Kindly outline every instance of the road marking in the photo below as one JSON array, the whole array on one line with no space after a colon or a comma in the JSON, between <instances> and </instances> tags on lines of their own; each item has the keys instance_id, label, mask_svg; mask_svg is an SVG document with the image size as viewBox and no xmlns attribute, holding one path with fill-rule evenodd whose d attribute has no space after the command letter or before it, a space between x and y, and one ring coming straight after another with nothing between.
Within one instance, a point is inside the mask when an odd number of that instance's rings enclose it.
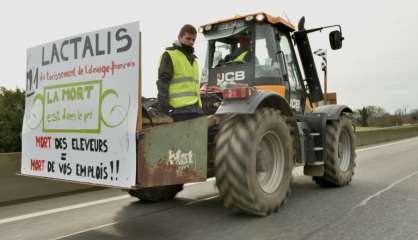
<instances>
[{"instance_id":1,"label":"road marking","mask_svg":"<svg viewBox=\"0 0 418 240\"><path fill-rule=\"evenodd\" d=\"M124 195L122 196L114 197L85 203L73 205L65 207L59 208L38 212L2 219L0 219L0 225L4 224L23 220L31 218L43 216L57 213L86 207L110 202L117 201L125 199L130 198L130 195ZM402 143L417 140L418 138L413 138L409 139L386 144L370 147L359 149L355 152L360 152L385 147ZM295 168L294 176L303 176L303 166ZM202 183L201 181L196 183L190 183L184 185L186 186L191 186ZM216 178L208 178L206 182L214 181ZM198 201L203 201L201 200L195 200ZM368 199L366 202L367 203Z\"/></svg>"},{"instance_id":2,"label":"road marking","mask_svg":"<svg viewBox=\"0 0 418 240\"><path fill-rule=\"evenodd\" d=\"M199 199L186 203L185 206L191 205L205 201L206 201L220 197L218 196L220 195L216 195L208 197L200 199Z\"/></svg>"},{"instance_id":3,"label":"road marking","mask_svg":"<svg viewBox=\"0 0 418 240\"><path fill-rule=\"evenodd\" d=\"M124 195L122 196L114 197L95 201L79 204L69 206L65 207L57 208L44 211L37 212L29 214L22 215L8 218L0 219L0 225L3 224L19 221L31 218L48 215L61 212L82 208L90 206L95 205L117 201L129 198L131 197L128 195Z\"/></svg>"},{"instance_id":4,"label":"road marking","mask_svg":"<svg viewBox=\"0 0 418 240\"><path fill-rule=\"evenodd\" d=\"M412 177L416 175L418 175L418 171L416 171L394 182L385 188L379 191L363 200L360 204L356 205L353 209L354 210L361 207L366 205L368 202L374 198L375 198L387 191L388 191L397 185Z\"/></svg>"},{"instance_id":5,"label":"road marking","mask_svg":"<svg viewBox=\"0 0 418 240\"><path fill-rule=\"evenodd\" d=\"M215 177L210 177L212 178L207 178L206 181L199 182L187 183L183 185L185 186L191 186L207 182L210 182L215 180Z\"/></svg>"},{"instance_id":6,"label":"road marking","mask_svg":"<svg viewBox=\"0 0 418 240\"><path fill-rule=\"evenodd\" d=\"M105 227L112 226L121 222L122 221L116 221L114 222L105 224L94 227L89 228L72 233L54 238L50 240L59 240L68 237L76 235L90 231L95 230L97 230ZM186 206L209 200L214 199L218 197L218 195L214 195L216 196L212 196L204 198L191 201L183 205Z\"/></svg>"},{"instance_id":7,"label":"road marking","mask_svg":"<svg viewBox=\"0 0 418 240\"><path fill-rule=\"evenodd\" d=\"M113 197L105 199L79 204L69 206L65 207L57 208L44 211L37 212L29 214L22 215L8 218L0 219L0 225L13 222L24 220L31 218L53 214L66 211L73 210L90 206L117 201L129 198L132 196L128 195L122 195L124 196ZM184 185L186 186L190 186L202 183L204 182L199 182L197 183L190 183ZM208 178L206 182L210 182L215 180L215 178Z\"/></svg>"},{"instance_id":8,"label":"road marking","mask_svg":"<svg viewBox=\"0 0 418 240\"><path fill-rule=\"evenodd\" d=\"M120 222L121 221L117 221L115 222L109 223L94 227L86 229L80 231L65 235L61 236L51 239L52 240L57 240L72 236L83 233L90 231L95 230L106 227L114 225Z\"/></svg>"}]
</instances>

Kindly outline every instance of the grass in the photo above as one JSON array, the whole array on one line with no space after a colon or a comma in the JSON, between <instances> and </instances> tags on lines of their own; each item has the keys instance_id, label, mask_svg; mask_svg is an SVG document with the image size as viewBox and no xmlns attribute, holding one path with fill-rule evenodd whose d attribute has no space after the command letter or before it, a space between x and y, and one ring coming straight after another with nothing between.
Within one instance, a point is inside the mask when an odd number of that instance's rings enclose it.
<instances>
[{"instance_id":1,"label":"grass","mask_svg":"<svg viewBox=\"0 0 418 240\"><path fill-rule=\"evenodd\" d=\"M418 127L418 124L406 124L399 126L381 127L356 127L356 132L373 131L379 130L394 129L407 129L414 128Z\"/></svg>"}]
</instances>

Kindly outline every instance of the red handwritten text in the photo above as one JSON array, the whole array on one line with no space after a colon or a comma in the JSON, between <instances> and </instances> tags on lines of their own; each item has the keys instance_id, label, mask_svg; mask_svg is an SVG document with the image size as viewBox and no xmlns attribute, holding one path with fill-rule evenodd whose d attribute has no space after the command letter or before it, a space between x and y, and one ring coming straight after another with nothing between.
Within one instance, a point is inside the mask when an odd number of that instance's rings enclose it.
<instances>
[{"instance_id":1,"label":"red handwritten text","mask_svg":"<svg viewBox=\"0 0 418 240\"><path fill-rule=\"evenodd\" d=\"M50 143L51 141L51 137L49 136L36 136L36 147L41 148L49 148L51 147Z\"/></svg>"},{"instance_id":2,"label":"red handwritten text","mask_svg":"<svg viewBox=\"0 0 418 240\"><path fill-rule=\"evenodd\" d=\"M44 164L45 160L31 159L31 170L34 171L43 171L44 167Z\"/></svg>"},{"instance_id":3,"label":"red handwritten text","mask_svg":"<svg viewBox=\"0 0 418 240\"><path fill-rule=\"evenodd\" d=\"M113 61L112 62L112 69L111 67L112 75L116 74L115 73L115 71L122 70L128 68L135 67L135 62L131 61L130 61L126 63L119 64Z\"/></svg>"}]
</instances>

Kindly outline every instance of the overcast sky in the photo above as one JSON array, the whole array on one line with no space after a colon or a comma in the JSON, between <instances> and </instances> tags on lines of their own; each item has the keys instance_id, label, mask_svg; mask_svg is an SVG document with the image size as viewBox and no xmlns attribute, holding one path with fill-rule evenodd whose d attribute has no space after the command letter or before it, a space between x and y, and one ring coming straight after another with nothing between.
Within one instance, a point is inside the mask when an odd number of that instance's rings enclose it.
<instances>
[{"instance_id":1,"label":"overcast sky","mask_svg":"<svg viewBox=\"0 0 418 240\"><path fill-rule=\"evenodd\" d=\"M336 51L328 50L329 91L337 91L339 103L348 105L355 109L368 105L377 105L393 113L397 108L418 109L418 30L416 26L418 19L418 4L415 0L392 1L388 0L346 1L319 0L291 1L220 1L216 0L200 1L158 1L110 1L100 0L80 1L76 0L66 1L9 1L5 0L0 9L0 85L8 88L25 87L26 49L30 47L74 35L135 21L139 21L142 34L143 64L143 96L155 97L157 92L155 82L157 77L158 59L164 48L170 45L176 38L179 28L187 22L196 26L221 19L232 17L237 14L243 15L259 11L263 11L273 15L287 16L295 26L301 16L306 15L306 27L316 27L341 23L345 39L342 50ZM312 35L312 49L329 48L328 37L325 33ZM204 58L204 38L199 34L196 49L202 67Z\"/></svg>"}]
</instances>

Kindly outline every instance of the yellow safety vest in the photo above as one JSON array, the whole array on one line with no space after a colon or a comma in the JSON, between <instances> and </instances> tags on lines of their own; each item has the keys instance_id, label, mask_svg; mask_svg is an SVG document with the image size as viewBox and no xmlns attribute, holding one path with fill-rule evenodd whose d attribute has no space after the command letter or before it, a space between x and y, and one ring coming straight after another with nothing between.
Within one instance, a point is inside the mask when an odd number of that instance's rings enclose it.
<instances>
[{"instance_id":1,"label":"yellow safety vest","mask_svg":"<svg viewBox=\"0 0 418 240\"><path fill-rule=\"evenodd\" d=\"M185 55L180 50L174 49L176 50L166 50L170 57L173 65L173 78L169 84L169 103L172 107L177 108L192 105L198 103L201 108L202 106L200 97L199 78L199 71L198 64L196 60L194 60L192 65Z\"/></svg>"},{"instance_id":2,"label":"yellow safety vest","mask_svg":"<svg viewBox=\"0 0 418 240\"><path fill-rule=\"evenodd\" d=\"M240 55L239 55L233 59L233 62L238 61L246 61L244 60L247 54L248 54L248 50L243 51Z\"/></svg>"}]
</instances>

